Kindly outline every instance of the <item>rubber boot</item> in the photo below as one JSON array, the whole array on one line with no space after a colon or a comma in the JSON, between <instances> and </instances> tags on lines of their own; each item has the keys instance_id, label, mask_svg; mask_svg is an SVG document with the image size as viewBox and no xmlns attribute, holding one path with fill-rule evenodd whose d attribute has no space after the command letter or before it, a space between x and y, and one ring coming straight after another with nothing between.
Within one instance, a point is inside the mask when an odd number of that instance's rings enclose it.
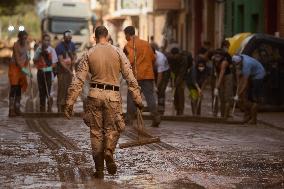
<instances>
[{"instance_id":1,"label":"rubber boot","mask_svg":"<svg viewBox=\"0 0 284 189\"><path fill-rule=\"evenodd\" d=\"M226 103L225 105L224 114L224 119L228 119L230 115L230 103Z\"/></svg>"},{"instance_id":2,"label":"rubber boot","mask_svg":"<svg viewBox=\"0 0 284 189\"><path fill-rule=\"evenodd\" d=\"M196 116L197 114L197 100L192 100L191 103L192 112L193 116Z\"/></svg>"},{"instance_id":3,"label":"rubber boot","mask_svg":"<svg viewBox=\"0 0 284 189\"><path fill-rule=\"evenodd\" d=\"M11 117L15 117L16 116L15 107L15 98L12 97L12 99L10 96L9 101L9 115L7 116Z\"/></svg>"},{"instance_id":4,"label":"rubber boot","mask_svg":"<svg viewBox=\"0 0 284 189\"><path fill-rule=\"evenodd\" d=\"M242 103L244 113L243 122L243 123L247 123L251 118L251 114L250 112L252 105L248 100L244 100Z\"/></svg>"},{"instance_id":5,"label":"rubber boot","mask_svg":"<svg viewBox=\"0 0 284 189\"><path fill-rule=\"evenodd\" d=\"M153 116L152 124L151 127L159 127L159 125L161 121L161 117L159 113L157 111Z\"/></svg>"},{"instance_id":6,"label":"rubber boot","mask_svg":"<svg viewBox=\"0 0 284 189\"><path fill-rule=\"evenodd\" d=\"M94 174L94 177L99 179L103 179L104 177L104 156L103 152L101 152L99 153L94 156L93 157L95 163L95 167L96 171Z\"/></svg>"},{"instance_id":7,"label":"rubber boot","mask_svg":"<svg viewBox=\"0 0 284 189\"><path fill-rule=\"evenodd\" d=\"M48 105L47 112L50 112L48 113L52 112L53 98L50 96L48 99L47 103Z\"/></svg>"},{"instance_id":8,"label":"rubber boot","mask_svg":"<svg viewBox=\"0 0 284 189\"><path fill-rule=\"evenodd\" d=\"M46 108L45 104L41 104L40 107L40 112L46 112Z\"/></svg>"},{"instance_id":9,"label":"rubber boot","mask_svg":"<svg viewBox=\"0 0 284 189\"><path fill-rule=\"evenodd\" d=\"M251 117L251 119L247 122L250 124L256 125L255 124L257 123L257 107L258 107L256 103L253 103L251 107L250 113Z\"/></svg>"},{"instance_id":10,"label":"rubber boot","mask_svg":"<svg viewBox=\"0 0 284 189\"><path fill-rule=\"evenodd\" d=\"M117 170L117 168L113 155L114 152L119 138L119 132L117 131L108 131L108 132L105 136L104 140L105 144L105 147L104 158L106 162L106 165L108 173L112 175L116 174Z\"/></svg>"},{"instance_id":11,"label":"rubber boot","mask_svg":"<svg viewBox=\"0 0 284 189\"><path fill-rule=\"evenodd\" d=\"M21 111L20 108L21 104L20 106L21 97L20 96L16 96L15 101L15 112L17 116L21 115Z\"/></svg>"},{"instance_id":12,"label":"rubber boot","mask_svg":"<svg viewBox=\"0 0 284 189\"><path fill-rule=\"evenodd\" d=\"M64 112L65 105L58 104L58 113L60 113Z\"/></svg>"}]
</instances>

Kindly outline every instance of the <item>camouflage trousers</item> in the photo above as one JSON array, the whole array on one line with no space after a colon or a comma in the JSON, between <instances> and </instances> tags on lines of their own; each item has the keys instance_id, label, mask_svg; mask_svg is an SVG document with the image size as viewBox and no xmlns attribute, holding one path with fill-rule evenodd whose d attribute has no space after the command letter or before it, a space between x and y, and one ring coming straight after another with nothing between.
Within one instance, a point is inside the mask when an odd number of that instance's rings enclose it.
<instances>
[{"instance_id":1,"label":"camouflage trousers","mask_svg":"<svg viewBox=\"0 0 284 189\"><path fill-rule=\"evenodd\" d=\"M120 134L125 128L125 124L123 119L121 99L119 91L115 91L92 88L90 93L92 97L87 97L85 113L83 117L85 123L90 129L90 136L92 149L92 153L95 163L95 167L97 171L103 171L104 167L104 156L107 151L114 153Z\"/></svg>"}]
</instances>

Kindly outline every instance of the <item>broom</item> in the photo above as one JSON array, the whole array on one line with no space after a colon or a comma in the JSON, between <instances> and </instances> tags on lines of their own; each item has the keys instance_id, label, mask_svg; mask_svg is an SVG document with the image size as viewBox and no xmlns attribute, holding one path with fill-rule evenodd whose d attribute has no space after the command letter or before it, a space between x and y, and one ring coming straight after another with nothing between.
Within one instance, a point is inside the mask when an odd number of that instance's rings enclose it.
<instances>
[{"instance_id":1,"label":"broom","mask_svg":"<svg viewBox=\"0 0 284 189\"><path fill-rule=\"evenodd\" d=\"M145 131L144 120L143 122L142 111L139 109L137 109L137 131L138 137L136 141L132 141L120 144L119 147L120 149L132 147L145 145L147 144L156 143L160 142L160 138L158 137L150 137L150 135L146 132Z\"/></svg>"},{"instance_id":2,"label":"broom","mask_svg":"<svg viewBox=\"0 0 284 189\"><path fill-rule=\"evenodd\" d=\"M142 111L138 108L137 109L137 129L138 139L137 141L133 141L120 144L119 146L121 149L131 147L145 145L147 144L160 142L160 139L157 137L147 137L147 138L140 136L142 135L146 136L144 135L150 136L144 130L144 123L142 115ZM135 38L133 38L134 59L134 75L136 79L137 77L137 68L136 61L137 63L136 51Z\"/></svg>"}]
</instances>

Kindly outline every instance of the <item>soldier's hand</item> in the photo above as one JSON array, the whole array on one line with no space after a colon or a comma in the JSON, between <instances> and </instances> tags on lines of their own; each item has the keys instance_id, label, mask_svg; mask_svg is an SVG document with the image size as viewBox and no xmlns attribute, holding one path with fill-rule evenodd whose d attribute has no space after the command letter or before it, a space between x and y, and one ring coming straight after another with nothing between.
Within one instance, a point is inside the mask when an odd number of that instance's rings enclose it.
<instances>
[{"instance_id":1,"label":"soldier's hand","mask_svg":"<svg viewBox=\"0 0 284 189\"><path fill-rule=\"evenodd\" d=\"M136 103L136 107L141 110L145 107L144 106L142 102L140 103Z\"/></svg>"},{"instance_id":2,"label":"soldier's hand","mask_svg":"<svg viewBox=\"0 0 284 189\"><path fill-rule=\"evenodd\" d=\"M64 109L64 114L67 119L71 119L71 117L73 113L73 105L66 105Z\"/></svg>"}]
</instances>

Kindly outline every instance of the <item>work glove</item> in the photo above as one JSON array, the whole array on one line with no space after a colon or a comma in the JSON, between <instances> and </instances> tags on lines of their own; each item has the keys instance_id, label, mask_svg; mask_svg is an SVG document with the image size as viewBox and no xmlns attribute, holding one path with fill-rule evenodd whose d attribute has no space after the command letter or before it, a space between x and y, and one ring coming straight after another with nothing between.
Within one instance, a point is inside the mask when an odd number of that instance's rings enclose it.
<instances>
[{"instance_id":1,"label":"work glove","mask_svg":"<svg viewBox=\"0 0 284 189\"><path fill-rule=\"evenodd\" d=\"M233 97L234 102L235 101L238 101L239 100L239 96L237 95Z\"/></svg>"},{"instance_id":2,"label":"work glove","mask_svg":"<svg viewBox=\"0 0 284 189\"><path fill-rule=\"evenodd\" d=\"M22 67L21 70L23 73L30 77L32 77L32 75L30 71L26 68L24 67Z\"/></svg>"},{"instance_id":3,"label":"work glove","mask_svg":"<svg viewBox=\"0 0 284 189\"><path fill-rule=\"evenodd\" d=\"M214 91L214 96L218 96L219 95L219 91L218 88L215 88Z\"/></svg>"},{"instance_id":4,"label":"work glove","mask_svg":"<svg viewBox=\"0 0 284 189\"><path fill-rule=\"evenodd\" d=\"M64 114L67 119L71 119L71 117L73 113L73 105L69 105L67 104L64 109Z\"/></svg>"},{"instance_id":5,"label":"work glove","mask_svg":"<svg viewBox=\"0 0 284 189\"><path fill-rule=\"evenodd\" d=\"M50 66L48 67L42 68L42 71L45 72L52 72L53 70L54 69Z\"/></svg>"}]
</instances>

